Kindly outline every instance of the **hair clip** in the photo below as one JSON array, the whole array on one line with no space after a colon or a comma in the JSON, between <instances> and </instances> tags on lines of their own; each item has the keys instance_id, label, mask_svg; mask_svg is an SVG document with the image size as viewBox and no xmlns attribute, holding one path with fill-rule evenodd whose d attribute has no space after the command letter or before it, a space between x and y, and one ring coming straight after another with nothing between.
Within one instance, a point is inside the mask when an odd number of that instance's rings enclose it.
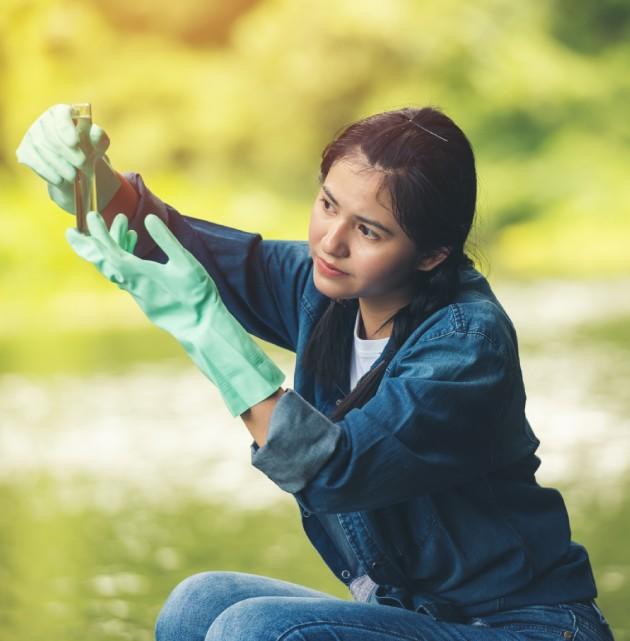
<instances>
[{"instance_id":1,"label":"hair clip","mask_svg":"<svg viewBox=\"0 0 630 641\"><path fill-rule=\"evenodd\" d=\"M447 139L428 129L416 122L414 119L407 117L407 120L424 131L442 140L443 141L448 143Z\"/></svg>"}]
</instances>

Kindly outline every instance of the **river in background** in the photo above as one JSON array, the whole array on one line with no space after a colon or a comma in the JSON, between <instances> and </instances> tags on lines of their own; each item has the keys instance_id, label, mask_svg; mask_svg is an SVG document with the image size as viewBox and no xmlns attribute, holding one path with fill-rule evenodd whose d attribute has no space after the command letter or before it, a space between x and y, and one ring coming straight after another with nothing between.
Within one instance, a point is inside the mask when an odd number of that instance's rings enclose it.
<instances>
[{"instance_id":1,"label":"river in background","mask_svg":"<svg viewBox=\"0 0 630 641\"><path fill-rule=\"evenodd\" d=\"M230 417L213 385L192 367L167 361L157 364L134 364L123 373L37 378L8 372L0 377L0 577L0 641L41 637L55 639L151 639L153 619L170 588L183 577L203 569L231 569L270 574L316 587L346 598L346 592L322 565L300 531L293 499L250 465L250 436L241 421ZM572 517L575 538L588 544L601 594L599 601L621 639L630 639L630 620L622 603L630 594L628 556L622 533L627 517L630 470L630 343L625 329L630 321L630 281L501 283L493 287L517 328L527 395L527 416L541 442L539 483L562 488ZM291 386L293 364L284 351L277 356Z\"/></svg>"}]
</instances>

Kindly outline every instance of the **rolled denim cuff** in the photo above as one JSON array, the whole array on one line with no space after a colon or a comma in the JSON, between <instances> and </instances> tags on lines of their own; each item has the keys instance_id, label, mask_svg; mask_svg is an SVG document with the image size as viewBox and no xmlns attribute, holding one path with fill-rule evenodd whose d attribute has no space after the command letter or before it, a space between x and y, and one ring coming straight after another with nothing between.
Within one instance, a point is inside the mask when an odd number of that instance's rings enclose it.
<instances>
[{"instance_id":1,"label":"rolled denim cuff","mask_svg":"<svg viewBox=\"0 0 630 641\"><path fill-rule=\"evenodd\" d=\"M289 389L278 400L271 415L266 444L260 448L254 441L251 446L251 461L253 466L259 469L282 489L290 493L299 492L312 479L331 456L342 433L342 429L322 414L293 390Z\"/></svg>"},{"instance_id":2,"label":"rolled denim cuff","mask_svg":"<svg viewBox=\"0 0 630 641\"><path fill-rule=\"evenodd\" d=\"M134 214L129 223L129 229L135 230L138 236L138 240L134 252L135 255L142 258L150 254L156 247L156 243L147 231L144 225L144 220L149 213L153 213L159 217L168 225L168 215L166 205L146 187L141 176L137 173L123 172L123 176L129 181L139 196L139 200Z\"/></svg>"}]
</instances>

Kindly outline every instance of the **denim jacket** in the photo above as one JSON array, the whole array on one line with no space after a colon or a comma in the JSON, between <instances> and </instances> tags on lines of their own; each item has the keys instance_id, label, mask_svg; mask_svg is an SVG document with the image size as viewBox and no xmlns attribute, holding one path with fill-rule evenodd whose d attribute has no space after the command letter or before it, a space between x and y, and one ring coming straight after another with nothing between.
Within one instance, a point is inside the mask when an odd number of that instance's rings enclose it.
<instances>
[{"instance_id":1,"label":"denim jacket","mask_svg":"<svg viewBox=\"0 0 630 641\"><path fill-rule=\"evenodd\" d=\"M349 411L338 423L328 419L337 402L349 392L348 376L333 389L322 385L301 365L307 341L330 300L315 288L307 242L263 240L260 235L184 216L152 195L137 174L127 175L142 197L131 225L140 234L136 254L162 263L166 258L144 230L142 220L149 211L160 215L183 245L195 255L215 281L225 305L250 334L296 353L294 387L280 397L271 416L266 445L251 444L251 463L297 500L305 533L333 573L346 584L368 576L370 589L364 600L430 613L438 619L456 620L534 604L550 604L593 599L597 593L586 549L571 541L568 517L560 492L538 485L534 476L541 460L534 454L539 444L525 416L525 397L515 329L484 277L472 267L461 267L459 289L453 303L437 311L420 324L397 351L391 338L373 368L386 356L392 356L376 394L362 408ZM356 299L347 302L347 324L339 346L350 345L358 303Z\"/></svg>"}]
</instances>

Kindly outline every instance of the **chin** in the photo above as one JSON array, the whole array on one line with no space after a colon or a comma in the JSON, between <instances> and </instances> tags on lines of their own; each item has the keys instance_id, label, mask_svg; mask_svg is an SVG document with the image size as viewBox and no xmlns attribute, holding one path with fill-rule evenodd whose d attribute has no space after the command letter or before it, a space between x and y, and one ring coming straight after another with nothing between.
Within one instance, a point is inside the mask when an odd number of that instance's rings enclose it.
<instances>
[{"instance_id":1,"label":"chin","mask_svg":"<svg viewBox=\"0 0 630 641\"><path fill-rule=\"evenodd\" d=\"M332 299L343 299L352 298L355 297L342 286L329 282L325 278L320 278L315 271L313 274L313 281L316 289L323 295Z\"/></svg>"}]
</instances>

